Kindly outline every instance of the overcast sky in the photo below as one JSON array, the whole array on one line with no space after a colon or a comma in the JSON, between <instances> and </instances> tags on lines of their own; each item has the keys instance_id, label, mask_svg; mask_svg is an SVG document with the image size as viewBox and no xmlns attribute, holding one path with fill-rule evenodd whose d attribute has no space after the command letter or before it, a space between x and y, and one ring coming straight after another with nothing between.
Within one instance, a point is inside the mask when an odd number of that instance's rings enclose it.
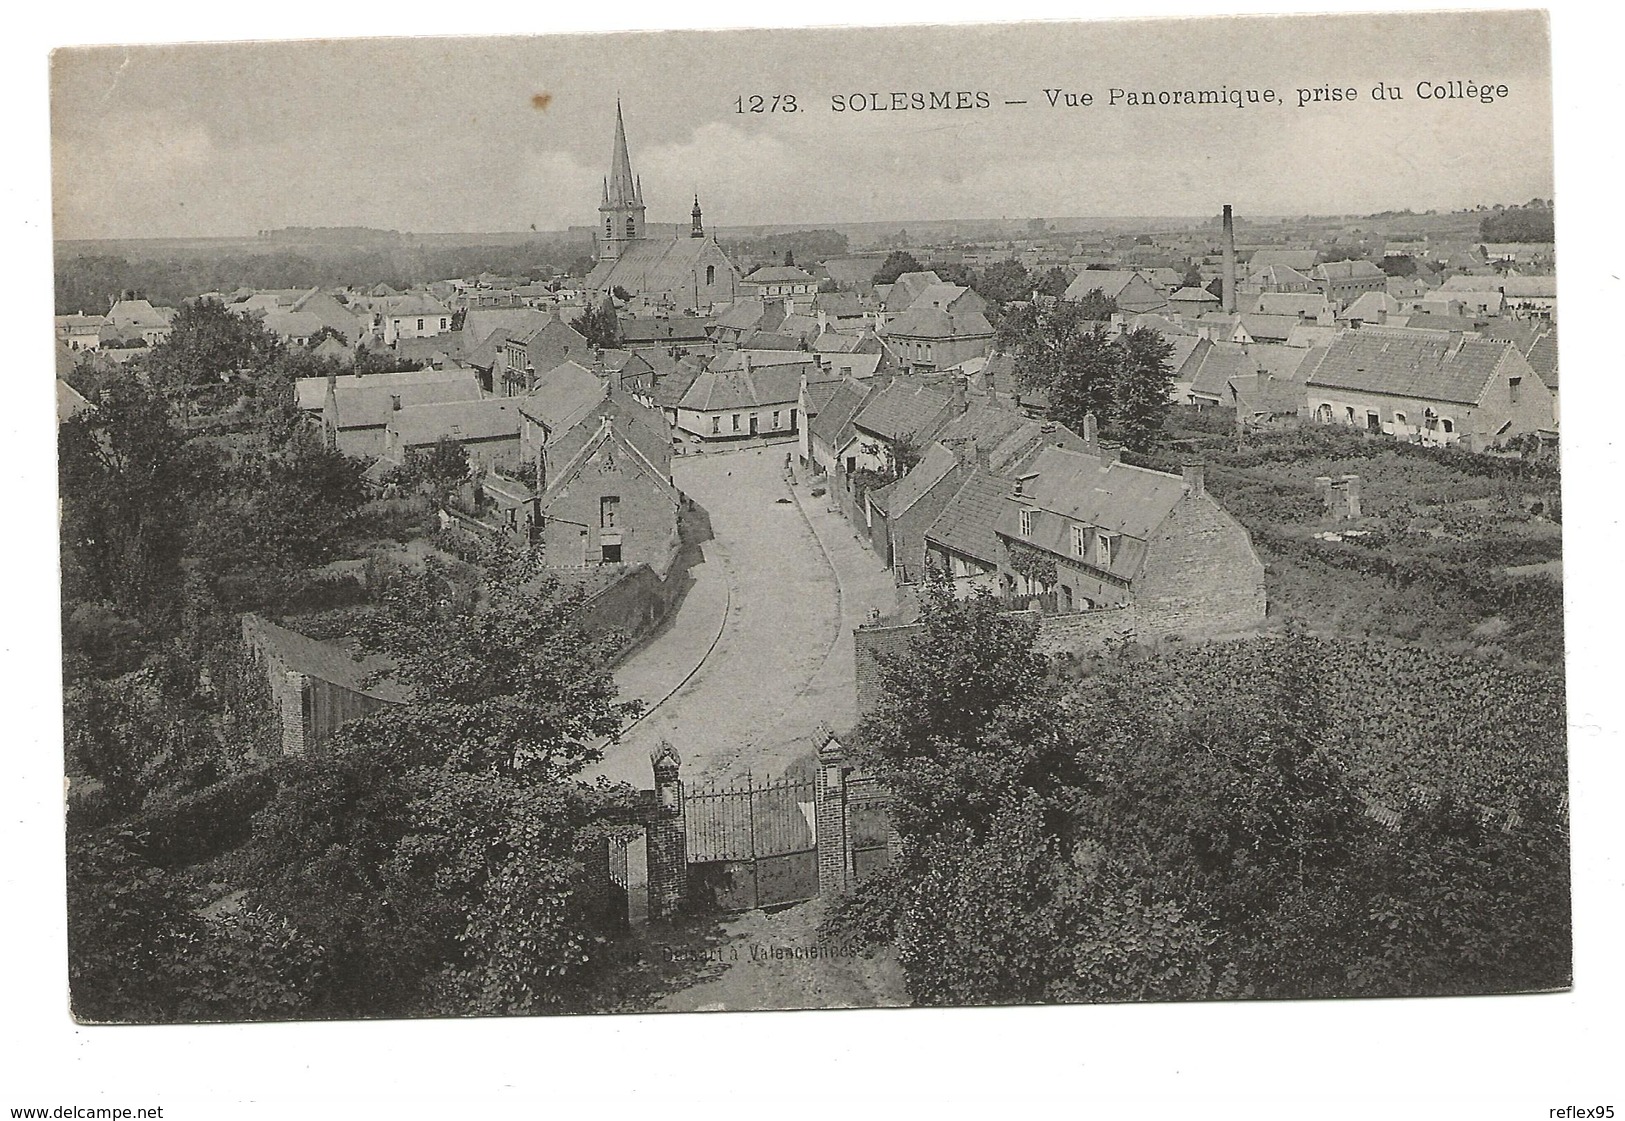
<instances>
[{"instance_id":1,"label":"overcast sky","mask_svg":"<svg viewBox=\"0 0 1625 1121\"><path fill-rule=\"evenodd\" d=\"M725 225L937 218L1212 214L1226 200L1242 214L1338 213L1523 201L1553 194L1549 55L1545 22L1537 13L1505 12L932 28L222 44L62 50L52 61L52 113L56 237L231 236L288 225L361 225L423 232L555 229L592 222L608 163L616 92L623 98L634 170L641 175L651 222L684 222L695 190L711 223ZM1252 108L1113 108L1102 104L1109 89L1183 89L1221 86L1275 89L1287 104ZM995 108L961 112L833 113L832 94L986 90ZM1419 101L1414 87L1422 79L1506 83L1510 95L1498 103ZM802 113L738 115L737 95L796 93ZM1358 90L1358 102L1298 109L1295 89L1331 84ZM1092 108L1047 109L1044 87L1094 92ZM1403 101L1372 102L1376 82L1401 87Z\"/></svg>"}]
</instances>

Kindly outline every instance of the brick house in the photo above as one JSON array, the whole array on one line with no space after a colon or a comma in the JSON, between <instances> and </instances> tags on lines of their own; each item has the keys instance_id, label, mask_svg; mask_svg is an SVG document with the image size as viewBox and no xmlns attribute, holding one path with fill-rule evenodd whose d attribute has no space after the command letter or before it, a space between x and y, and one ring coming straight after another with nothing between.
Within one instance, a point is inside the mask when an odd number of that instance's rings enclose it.
<instances>
[{"instance_id":1,"label":"brick house","mask_svg":"<svg viewBox=\"0 0 1625 1121\"><path fill-rule=\"evenodd\" d=\"M371 459L384 454L386 432L394 413L404 407L480 400L481 388L472 369L439 371L417 371L408 376L387 374L322 378L321 419L328 446L348 455ZM301 408L310 409L316 379L302 379L296 389Z\"/></svg>"},{"instance_id":2,"label":"brick house","mask_svg":"<svg viewBox=\"0 0 1625 1121\"><path fill-rule=\"evenodd\" d=\"M675 556L682 496L671 480L671 430L660 410L642 402L619 387L580 377L556 379L537 393L517 401L523 418L519 469L487 476L483 489L518 540L542 546L545 565L572 569L602 564L646 564L663 576Z\"/></svg>"},{"instance_id":3,"label":"brick house","mask_svg":"<svg viewBox=\"0 0 1625 1121\"><path fill-rule=\"evenodd\" d=\"M1119 312L1129 315L1158 311L1168 307L1168 298L1139 272L1122 270L1086 270L1079 273L1066 290L1064 298L1068 300L1081 300L1095 290L1100 290L1104 296L1115 301Z\"/></svg>"},{"instance_id":4,"label":"brick house","mask_svg":"<svg viewBox=\"0 0 1625 1121\"><path fill-rule=\"evenodd\" d=\"M1316 287L1329 302L1339 305L1347 304L1366 292L1385 291L1387 278L1385 273L1370 261L1355 259L1316 265L1309 275Z\"/></svg>"},{"instance_id":5,"label":"brick house","mask_svg":"<svg viewBox=\"0 0 1625 1121\"><path fill-rule=\"evenodd\" d=\"M1554 433L1556 422L1554 395L1516 345L1476 334L1407 328L1366 327L1339 335L1326 346L1313 349L1302 365L1307 395L1300 416L1319 423L1347 425L1416 442L1445 445L1461 442L1478 451L1525 433Z\"/></svg>"}]
</instances>

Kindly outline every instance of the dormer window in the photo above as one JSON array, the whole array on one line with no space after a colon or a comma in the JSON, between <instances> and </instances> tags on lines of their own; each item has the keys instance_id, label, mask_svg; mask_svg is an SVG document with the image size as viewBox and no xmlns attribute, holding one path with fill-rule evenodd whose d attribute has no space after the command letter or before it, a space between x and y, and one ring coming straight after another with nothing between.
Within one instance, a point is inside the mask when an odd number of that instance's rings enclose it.
<instances>
[{"instance_id":1,"label":"dormer window","mask_svg":"<svg viewBox=\"0 0 1625 1121\"><path fill-rule=\"evenodd\" d=\"M1081 558L1087 558L1087 531L1085 526L1072 526L1071 533L1072 552L1074 556Z\"/></svg>"},{"instance_id":2,"label":"dormer window","mask_svg":"<svg viewBox=\"0 0 1625 1121\"><path fill-rule=\"evenodd\" d=\"M1018 534L1023 537L1031 537L1036 511L1031 509L1021 509L1018 514Z\"/></svg>"},{"instance_id":3,"label":"dormer window","mask_svg":"<svg viewBox=\"0 0 1625 1121\"><path fill-rule=\"evenodd\" d=\"M1114 536L1102 533L1097 535L1097 566L1108 570L1112 565L1114 549Z\"/></svg>"}]
</instances>

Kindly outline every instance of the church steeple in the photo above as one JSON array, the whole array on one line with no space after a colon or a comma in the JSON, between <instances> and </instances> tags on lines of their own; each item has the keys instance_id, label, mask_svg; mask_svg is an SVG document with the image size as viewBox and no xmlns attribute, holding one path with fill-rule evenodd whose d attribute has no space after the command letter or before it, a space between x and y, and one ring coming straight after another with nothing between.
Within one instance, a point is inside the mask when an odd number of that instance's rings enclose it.
<instances>
[{"instance_id":1,"label":"church steeple","mask_svg":"<svg viewBox=\"0 0 1625 1121\"><path fill-rule=\"evenodd\" d=\"M694 204L691 213L691 225L690 238L703 238L705 235L702 220L702 214L700 204L696 193L694 197Z\"/></svg>"},{"instance_id":2,"label":"church steeple","mask_svg":"<svg viewBox=\"0 0 1625 1121\"><path fill-rule=\"evenodd\" d=\"M640 180L632 172L621 106L617 97L615 129L609 176L604 180L604 191L597 234L599 260L613 260L619 257L628 243L642 239L645 235L645 209L642 198Z\"/></svg>"}]
</instances>

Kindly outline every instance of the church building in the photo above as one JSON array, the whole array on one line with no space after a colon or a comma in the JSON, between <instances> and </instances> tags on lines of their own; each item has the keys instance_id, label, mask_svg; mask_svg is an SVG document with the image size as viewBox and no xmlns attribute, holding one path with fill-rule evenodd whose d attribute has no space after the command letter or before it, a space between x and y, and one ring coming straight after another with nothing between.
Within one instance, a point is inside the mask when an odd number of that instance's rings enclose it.
<instances>
[{"instance_id":1,"label":"church building","mask_svg":"<svg viewBox=\"0 0 1625 1121\"><path fill-rule=\"evenodd\" d=\"M619 100L610 170L605 182L595 233L596 264L585 284L595 304L618 288L630 295L633 311L645 315L708 314L714 307L734 301L740 294L740 273L704 229L699 201L695 196L688 235L649 237L640 180L632 171Z\"/></svg>"}]
</instances>

